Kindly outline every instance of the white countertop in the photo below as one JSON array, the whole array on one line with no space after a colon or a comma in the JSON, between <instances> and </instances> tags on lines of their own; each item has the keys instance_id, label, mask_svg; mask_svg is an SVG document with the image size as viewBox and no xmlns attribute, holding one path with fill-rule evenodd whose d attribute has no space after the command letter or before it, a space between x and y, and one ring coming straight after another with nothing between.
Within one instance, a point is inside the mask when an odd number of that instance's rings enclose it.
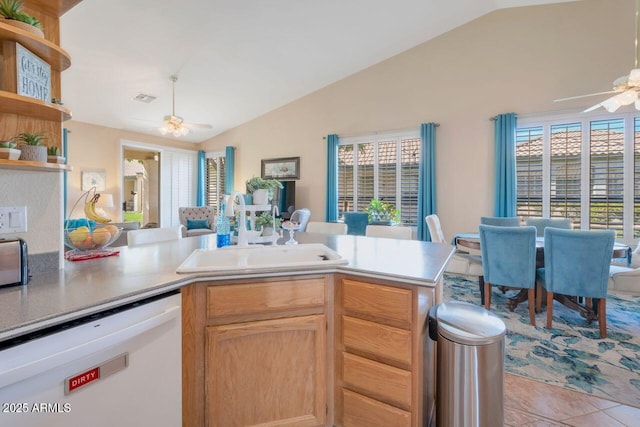
<instances>
[{"instance_id":1,"label":"white countertop","mask_svg":"<svg viewBox=\"0 0 640 427\"><path fill-rule=\"evenodd\" d=\"M12 287L0 289L0 341L11 338L106 309L177 289L194 281L289 275L316 272L334 272L339 271L371 277L382 277L422 286L433 286L441 278L446 264L454 252L454 247L448 244L342 235L337 236L311 233L296 233L295 238L301 243L322 243L350 261L346 265L310 270L281 270L256 274L251 272L182 274L176 273L176 268L196 249L215 249L216 234L185 238L179 241L131 247L121 247L119 255L83 261L65 261L65 269L34 275L26 287ZM284 242L288 237L287 232L280 242Z\"/></svg>"}]
</instances>

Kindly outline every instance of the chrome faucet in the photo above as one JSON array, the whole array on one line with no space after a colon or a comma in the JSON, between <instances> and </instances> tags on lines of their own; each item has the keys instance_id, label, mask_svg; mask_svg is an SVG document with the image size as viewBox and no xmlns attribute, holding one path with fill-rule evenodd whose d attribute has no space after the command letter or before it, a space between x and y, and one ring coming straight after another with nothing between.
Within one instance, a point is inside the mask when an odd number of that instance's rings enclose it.
<instances>
[{"instance_id":1,"label":"chrome faucet","mask_svg":"<svg viewBox=\"0 0 640 427\"><path fill-rule=\"evenodd\" d=\"M276 246L277 244L277 240L282 237L282 230L276 230L276 215L280 215L278 207L276 204L272 205L272 225L273 229L272 236L272 240L271 245Z\"/></svg>"},{"instance_id":2,"label":"chrome faucet","mask_svg":"<svg viewBox=\"0 0 640 427\"><path fill-rule=\"evenodd\" d=\"M233 201L237 198L238 202L240 206L240 216L238 228L238 235L237 246L241 247L248 246L248 240L246 224L246 207L243 194L237 191L233 195L229 197L226 203L226 209L225 216L234 216Z\"/></svg>"}]
</instances>

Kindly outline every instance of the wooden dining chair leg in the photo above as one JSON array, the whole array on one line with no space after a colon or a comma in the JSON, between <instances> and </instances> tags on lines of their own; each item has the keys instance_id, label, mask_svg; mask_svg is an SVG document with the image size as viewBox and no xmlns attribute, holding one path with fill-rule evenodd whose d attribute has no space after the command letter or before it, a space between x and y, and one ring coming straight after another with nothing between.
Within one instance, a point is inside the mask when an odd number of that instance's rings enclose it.
<instances>
[{"instance_id":1,"label":"wooden dining chair leg","mask_svg":"<svg viewBox=\"0 0 640 427\"><path fill-rule=\"evenodd\" d=\"M479 275L478 278L479 287L481 300L481 305L484 305L485 299L484 279L483 275Z\"/></svg>"},{"instance_id":2,"label":"wooden dining chair leg","mask_svg":"<svg viewBox=\"0 0 640 427\"><path fill-rule=\"evenodd\" d=\"M528 291L528 304L529 308L530 324L535 327L535 289L531 287Z\"/></svg>"},{"instance_id":3,"label":"wooden dining chair leg","mask_svg":"<svg viewBox=\"0 0 640 427\"><path fill-rule=\"evenodd\" d=\"M484 284L484 305L485 309L489 310L490 309L491 301L491 285L490 283L485 281Z\"/></svg>"},{"instance_id":4,"label":"wooden dining chair leg","mask_svg":"<svg viewBox=\"0 0 640 427\"><path fill-rule=\"evenodd\" d=\"M589 310L593 310L594 308L592 298L586 298L585 303L585 307Z\"/></svg>"},{"instance_id":5,"label":"wooden dining chair leg","mask_svg":"<svg viewBox=\"0 0 640 427\"><path fill-rule=\"evenodd\" d=\"M551 329L552 321L553 301L553 292L547 290L547 318L546 327L547 329Z\"/></svg>"},{"instance_id":6,"label":"wooden dining chair leg","mask_svg":"<svg viewBox=\"0 0 640 427\"><path fill-rule=\"evenodd\" d=\"M606 298L600 298L597 303L598 311L598 320L601 338L607 338L606 325Z\"/></svg>"},{"instance_id":7,"label":"wooden dining chair leg","mask_svg":"<svg viewBox=\"0 0 640 427\"><path fill-rule=\"evenodd\" d=\"M535 299L535 311L536 313L540 313L542 309L542 299L543 295L542 290L542 285L536 282L535 285L535 294L536 292Z\"/></svg>"}]
</instances>

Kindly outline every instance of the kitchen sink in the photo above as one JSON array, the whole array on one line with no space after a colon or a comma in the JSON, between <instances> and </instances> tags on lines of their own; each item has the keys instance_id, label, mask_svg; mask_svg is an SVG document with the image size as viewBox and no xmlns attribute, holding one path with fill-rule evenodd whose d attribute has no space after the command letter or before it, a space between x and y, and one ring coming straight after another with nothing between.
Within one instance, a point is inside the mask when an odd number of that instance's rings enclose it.
<instances>
[{"instance_id":1,"label":"kitchen sink","mask_svg":"<svg viewBox=\"0 0 640 427\"><path fill-rule=\"evenodd\" d=\"M216 249L197 249L176 269L177 273L218 272L236 272L289 269L302 267L307 268L319 268L347 264L348 260L322 244L301 244L294 246L272 246L228 247Z\"/></svg>"}]
</instances>

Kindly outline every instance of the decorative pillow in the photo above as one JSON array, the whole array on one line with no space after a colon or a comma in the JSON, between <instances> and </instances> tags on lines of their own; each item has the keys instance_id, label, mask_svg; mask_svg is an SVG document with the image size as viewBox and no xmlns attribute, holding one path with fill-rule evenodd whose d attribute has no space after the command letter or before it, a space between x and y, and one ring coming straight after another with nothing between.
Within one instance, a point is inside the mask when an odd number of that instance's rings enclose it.
<instances>
[{"instance_id":1,"label":"decorative pillow","mask_svg":"<svg viewBox=\"0 0 640 427\"><path fill-rule=\"evenodd\" d=\"M187 219L187 229L189 230L194 229L198 229L209 228L209 224L208 219Z\"/></svg>"}]
</instances>

